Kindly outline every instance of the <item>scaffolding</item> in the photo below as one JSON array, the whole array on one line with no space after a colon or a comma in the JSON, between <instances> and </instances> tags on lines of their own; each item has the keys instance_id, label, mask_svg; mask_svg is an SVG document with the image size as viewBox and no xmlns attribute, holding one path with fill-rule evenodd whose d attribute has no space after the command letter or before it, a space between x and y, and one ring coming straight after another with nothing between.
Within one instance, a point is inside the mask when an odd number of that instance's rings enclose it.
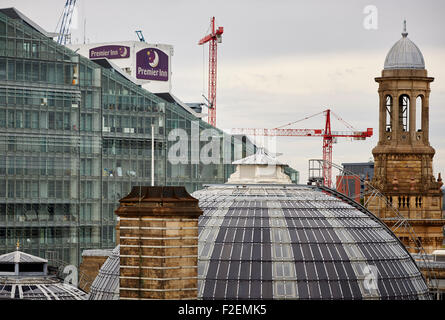
<instances>
[{"instance_id":1,"label":"scaffolding","mask_svg":"<svg viewBox=\"0 0 445 320\"><path fill-rule=\"evenodd\" d=\"M48 266L54 268L56 273L57 278L64 280L67 274L65 270L68 266L73 266L62 260L58 259L58 255L57 252L48 250L46 253L46 258L48 261ZM88 277L85 273L81 272L79 268L76 268L77 274L77 283L72 283L72 285L85 292L88 292L93 280Z\"/></svg>"},{"instance_id":2,"label":"scaffolding","mask_svg":"<svg viewBox=\"0 0 445 320\"><path fill-rule=\"evenodd\" d=\"M413 243L414 246L406 246L398 239L401 245L411 250L410 254L412 258L420 262L415 264L423 266L426 277L426 281L430 289L431 297L437 296L439 291L439 282L435 275L428 255L422 245L412 226L410 224L408 219L400 213L396 207L376 188L370 184L367 179L345 169L340 165L332 163L326 164L326 160L320 159L309 159L309 169L308 184L314 183L323 190L336 196L359 210L370 212L380 221L381 221L375 213L368 209L370 203L375 201L387 207L393 212L393 218L387 218L384 220L393 220L394 224L390 227L384 224L392 233L402 230L409 236L410 243ZM339 171L337 186L342 184L344 177L351 177L364 184L365 187L363 192L347 196L335 189L324 186L322 182L322 168L329 164L333 168ZM363 201L363 205L354 200L358 195Z\"/></svg>"}]
</instances>

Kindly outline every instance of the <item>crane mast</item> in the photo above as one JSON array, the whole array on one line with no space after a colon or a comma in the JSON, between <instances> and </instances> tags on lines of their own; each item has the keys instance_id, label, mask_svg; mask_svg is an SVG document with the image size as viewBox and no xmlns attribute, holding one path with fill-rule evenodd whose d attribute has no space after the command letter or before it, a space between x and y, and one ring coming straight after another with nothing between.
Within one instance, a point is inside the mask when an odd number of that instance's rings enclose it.
<instances>
[{"instance_id":1,"label":"crane mast","mask_svg":"<svg viewBox=\"0 0 445 320\"><path fill-rule=\"evenodd\" d=\"M326 186L331 187L332 185L332 154L333 136L331 131L330 112L330 108L325 111L326 120L325 127L325 132L323 136L323 175L324 181Z\"/></svg>"},{"instance_id":2,"label":"crane mast","mask_svg":"<svg viewBox=\"0 0 445 320\"><path fill-rule=\"evenodd\" d=\"M212 32L206 36L199 41L197 45L202 45L209 42L209 68L208 91L208 98L205 99L208 101L209 114L208 117L208 123L212 125L212 126L216 126L216 96L217 74L217 43L221 43L222 36L223 32L223 27L215 28L215 17L211 17L211 23L210 27Z\"/></svg>"}]
</instances>

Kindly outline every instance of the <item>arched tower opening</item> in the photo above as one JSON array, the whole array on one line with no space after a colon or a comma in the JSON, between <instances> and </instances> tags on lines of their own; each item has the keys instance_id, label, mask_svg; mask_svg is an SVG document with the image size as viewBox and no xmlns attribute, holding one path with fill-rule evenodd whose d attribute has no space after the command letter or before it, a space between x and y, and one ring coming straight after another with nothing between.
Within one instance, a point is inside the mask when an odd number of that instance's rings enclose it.
<instances>
[{"instance_id":1,"label":"arched tower opening","mask_svg":"<svg viewBox=\"0 0 445 320\"><path fill-rule=\"evenodd\" d=\"M399 115L398 117L399 121L398 125L400 129L400 132L407 132L409 127L409 116L410 102L410 98L407 94L403 94L399 96L399 100L398 109Z\"/></svg>"},{"instance_id":2,"label":"arched tower opening","mask_svg":"<svg viewBox=\"0 0 445 320\"><path fill-rule=\"evenodd\" d=\"M386 95L385 99L386 103L385 105L386 109L385 116L385 132L392 132L392 127L393 115L392 117L393 111L393 99L391 95Z\"/></svg>"},{"instance_id":3,"label":"arched tower opening","mask_svg":"<svg viewBox=\"0 0 445 320\"><path fill-rule=\"evenodd\" d=\"M416 99L416 112L415 131L418 132L422 132L422 118L423 100L423 95L418 95Z\"/></svg>"}]
</instances>

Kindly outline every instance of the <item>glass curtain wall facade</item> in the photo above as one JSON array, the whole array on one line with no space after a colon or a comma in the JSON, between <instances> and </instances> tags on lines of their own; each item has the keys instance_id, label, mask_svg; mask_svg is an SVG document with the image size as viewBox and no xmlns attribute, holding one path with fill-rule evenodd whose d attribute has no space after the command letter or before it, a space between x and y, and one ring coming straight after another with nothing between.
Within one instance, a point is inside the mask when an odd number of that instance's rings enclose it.
<instances>
[{"instance_id":1,"label":"glass curtain wall facade","mask_svg":"<svg viewBox=\"0 0 445 320\"><path fill-rule=\"evenodd\" d=\"M22 250L38 256L61 260L78 266L83 249L115 247L115 211L119 199L126 195L134 185L151 185L152 137L154 141L154 185L185 185L190 193L209 183L224 183L233 171L232 161L254 153L255 146L248 140L229 136L192 115L179 106L168 102L134 84L115 70L102 67L53 41L20 19L12 18L0 12L0 254L15 250L18 240ZM190 137L194 128L198 128L199 135L212 128L211 137L220 142L217 163L191 163L193 136L188 143L189 162L172 165L168 160L168 149L177 142L168 140L170 130L182 128ZM200 149L206 146L207 141L199 141Z\"/></svg>"}]
</instances>

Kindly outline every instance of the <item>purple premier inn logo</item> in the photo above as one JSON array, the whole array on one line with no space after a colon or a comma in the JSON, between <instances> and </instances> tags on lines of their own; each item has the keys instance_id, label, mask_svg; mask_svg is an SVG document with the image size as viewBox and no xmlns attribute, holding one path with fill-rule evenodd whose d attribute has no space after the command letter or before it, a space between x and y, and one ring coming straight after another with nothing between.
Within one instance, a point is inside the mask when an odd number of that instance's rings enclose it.
<instances>
[{"instance_id":1,"label":"purple premier inn logo","mask_svg":"<svg viewBox=\"0 0 445 320\"><path fill-rule=\"evenodd\" d=\"M168 81L168 55L162 51L158 49L152 48L147 48L137 52L136 57L136 79L152 80L163 81Z\"/></svg>"},{"instance_id":2,"label":"purple premier inn logo","mask_svg":"<svg viewBox=\"0 0 445 320\"><path fill-rule=\"evenodd\" d=\"M112 45L107 45L109 46L104 46L93 48L89 50L89 55L90 59L104 58L113 59L129 58L130 54L130 48L126 46Z\"/></svg>"}]
</instances>

